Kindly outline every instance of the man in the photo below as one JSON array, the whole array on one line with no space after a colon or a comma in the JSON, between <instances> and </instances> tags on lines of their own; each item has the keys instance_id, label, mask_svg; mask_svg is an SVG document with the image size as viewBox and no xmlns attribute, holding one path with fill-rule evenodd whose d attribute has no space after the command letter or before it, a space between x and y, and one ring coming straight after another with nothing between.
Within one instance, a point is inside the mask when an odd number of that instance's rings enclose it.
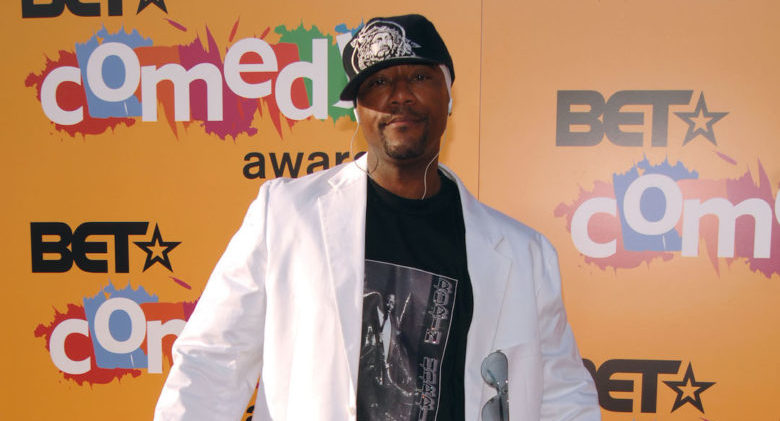
<instances>
[{"instance_id":1,"label":"man","mask_svg":"<svg viewBox=\"0 0 780 421\"><path fill-rule=\"evenodd\" d=\"M599 420L595 390L579 356L562 304L556 253L547 240L537 232L477 202L450 170L436 163L451 104L450 87L455 75L451 57L433 25L420 15L370 19L344 50L343 60L349 80L341 99L355 101L357 118L369 148L361 160L295 180L279 179L266 182L213 273L195 311L174 346L174 364L157 406L156 419L238 420L260 378L254 420L508 420L507 413L514 420Z\"/></svg>"}]
</instances>

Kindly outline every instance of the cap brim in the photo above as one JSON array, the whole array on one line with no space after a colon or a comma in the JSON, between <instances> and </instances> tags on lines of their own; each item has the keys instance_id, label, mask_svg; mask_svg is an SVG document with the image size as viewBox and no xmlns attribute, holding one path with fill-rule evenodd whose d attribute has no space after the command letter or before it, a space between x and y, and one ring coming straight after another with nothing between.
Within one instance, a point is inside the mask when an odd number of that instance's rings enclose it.
<instances>
[{"instance_id":1,"label":"cap brim","mask_svg":"<svg viewBox=\"0 0 780 421\"><path fill-rule=\"evenodd\" d=\"M410 56L408 57L399 57L387 59L377 63L364 69L350 81L347 84L343 89L340 95L340 99L346 101L354 101L356 97L360 86L367 77L378 71L391 66L402 64L425 64L436 65L441 64L435 61L415 56Z\"/></svg>"}]
</instances>

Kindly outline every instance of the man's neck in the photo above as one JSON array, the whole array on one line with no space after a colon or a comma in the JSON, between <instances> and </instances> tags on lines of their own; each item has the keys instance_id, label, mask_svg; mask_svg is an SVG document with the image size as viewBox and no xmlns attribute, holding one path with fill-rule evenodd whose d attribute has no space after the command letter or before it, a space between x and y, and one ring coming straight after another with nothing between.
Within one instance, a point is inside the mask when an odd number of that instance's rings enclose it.
<instances>
[{"instance_id":1,"label":"man's neck","mask_svg":"<svg viewBox=\"0 0 780 421\"><path fill-rule=\"evenodd\" d=\"M411 199L421 199L430 197L438 193L441 187L441 181L438 172L438 163L436 157L427 167L404 167L387 165L386 163L380 163L373 172L371 169L371 158L369 155L368 164L371 178L384 189L398 196Z\"/></svg>"}]
</instances>

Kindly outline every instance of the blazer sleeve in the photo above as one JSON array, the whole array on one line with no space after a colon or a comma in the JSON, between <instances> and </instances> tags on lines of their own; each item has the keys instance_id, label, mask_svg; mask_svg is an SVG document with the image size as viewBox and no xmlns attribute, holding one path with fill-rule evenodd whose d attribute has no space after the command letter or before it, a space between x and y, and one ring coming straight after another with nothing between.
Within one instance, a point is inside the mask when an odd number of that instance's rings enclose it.
<instances>
[{"instance_id":1,"label":"blazer sleeve","mask_svg":"<svg viewBox=\"0 0 780 421\"><path fill-rule=\"evenodd\" d=\"M266 299L264 281L267 259L266 220L270 181L263 184L256 199L251 204L240 228L231 240L225 252L217 264L189 320L173 346L173 364L155 409L154 420L240 420L261 373Z\"/></svg>"},{"instance_id":2,"label":"blazer sleeve","mask_svg":"<svg viewBox=\"0 0 780 421\"><path fill-rule=\"evenodd\" d=\"M601 416L595 386L592 378L584 366L575 342L572 330L567 320L561 293L561 282L557 254L553 247L545 237L538 234L541 246L537 251L540 255L542 273L538 275L536 290L544 381L541 414L541 420L548 421L576 420L581 421L601 420Z\"/></svg>"}]
</instances>

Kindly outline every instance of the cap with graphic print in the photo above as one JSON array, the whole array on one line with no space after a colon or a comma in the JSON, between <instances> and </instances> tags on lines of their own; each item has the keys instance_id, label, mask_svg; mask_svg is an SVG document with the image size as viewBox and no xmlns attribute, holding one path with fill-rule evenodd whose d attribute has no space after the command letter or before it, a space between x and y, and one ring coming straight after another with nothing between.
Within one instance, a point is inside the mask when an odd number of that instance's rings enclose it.
<instances>
[{"instance_id":1,"label":"cap with graphic print","mask_svg":"<svg viewBox=\"0 0 780 421\"><path fill-rule=\"evenodd\" d=\"M409 63L442 64L448 68L453 80L455 76L452 59L442 39L431 22L421 15L412 14L392 17L379 17L371 19L358 31L344 48L342 60L349 81L340 94L340 99L354 101L361 83L370 75L377 71L390 66Z\"/></svg>"}]
</instances>

